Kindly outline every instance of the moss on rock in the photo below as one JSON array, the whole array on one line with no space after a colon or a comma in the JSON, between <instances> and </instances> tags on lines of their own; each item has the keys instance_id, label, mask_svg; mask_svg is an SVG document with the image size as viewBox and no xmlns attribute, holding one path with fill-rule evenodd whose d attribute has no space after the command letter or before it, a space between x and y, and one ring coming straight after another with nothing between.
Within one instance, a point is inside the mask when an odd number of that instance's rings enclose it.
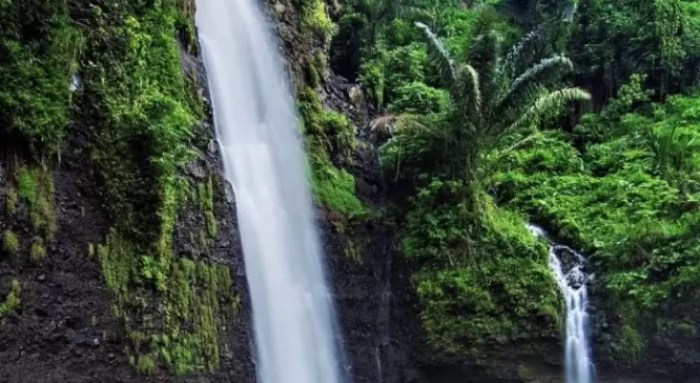
<instances>
[{"instance_id":1,"label":"moss on rock","mask_svg":"<svg viewBox=\"0 0 700 383\"><path fill-rule=\"evenodd\" d=\"M0 302L0 317L9 313L15 310L19 307L21 302L20 298L21 290L21 285L17 279L12 279L10 286L10 290L4 301Z\"/></svg>"},{"instance_id":2,"label":"moss on rock","mask_svg":"<svg viewBox=\"0 0 700 383\"><path fill-rule=\"evenodd\" d=\"M417 265L413 278L422 308L421 317L429 341L436 351L446 354L476 357L484 355L495 345L501 345L522 341L536 341L555 337L559 334L561 305L552 273L548 266L546 247L535 239L526 229L521 216L496 207L487 195L479 195L479 213L474 217L461 199L465 187L461 182L434 180L428 186L419 191L407 220L402 246L404 254Z\"/></svg>"},{"instance_id":3,"label":"moss on rock","mask_svg":"<svg viewBox=\"0 0 700 383\"><path fill-rule=\"evenodd\" d=\"M335 165L331 158L335 158L338 163L345 164L349 162L355 143L355 135L354 128L349 120L345 116L335 112L325 110L314 90L310 88L304 88L300 93L298 97L300 115L301 115L311 168L312 185L315 198L322 206L342 214L348 217L360 217L367 214L367 208L358 198L355 192L355 178L349 173L340 167Z\"/></svg>"},{"instance_id":4,"label":"moss on rock","mask_svg":"<svg viewBox=\"0 0 700 383\"><path fill-rule=\"evenodd\" d=\"M20 250L21 245L19 239L15 233L11 229L6 229L3 233L2 237L3 241L2 247L5 252L11 255L16 255Z\"/></svg>"}]
</instances>

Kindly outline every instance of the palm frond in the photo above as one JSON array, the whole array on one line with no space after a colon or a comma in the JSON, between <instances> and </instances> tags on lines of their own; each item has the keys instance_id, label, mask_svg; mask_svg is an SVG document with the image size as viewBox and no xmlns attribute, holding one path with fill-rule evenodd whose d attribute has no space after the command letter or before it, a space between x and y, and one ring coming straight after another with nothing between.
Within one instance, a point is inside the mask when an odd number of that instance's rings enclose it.
<instances>
[{"instance_id":1,"label":"palm frond","mask_svg":"<svg viewBox=\"0 0 700 383\"><path fill-rule=\"evenodd\" d=\"M463 109L463 112L467 112L473 117L481 114L482 98L480 87L480 80L479 75L475 68L467 64L462 64L459 68L458 74L461 84L454 84L460 87L459 88L453 87L451 89L453 93L458 92L463 94L452 94L453 102L462 103L458 107Z\"/></svg>"},{"instance_id":2,"label":"palm frond","mask_svg":"<svg viewBox=\"0 0 700 383\"><path fill-rule=\"evenodd\" d=\"M484 104L493 105L492 102L494 94L494 84L497 78L499 64L498 49L498 38L494 32L490 31L475 38L470 49L467 62L480 74L479 83L481 98Z\"/></svg>"},{"instance_id":3,"label":"palm frond","mask_svg":"<svg viewBox=\"0 0 700 383\"><path fill-rule=\"evenodd\" d=\"M514 80L511 88L516 89L526 82L539 81L550 79L561 74L573 71L573 62L567 57L560 55L555 55L555 56L545 59L530 68L517 78Z\"/></svg>"},{"instance_id":4,"label":"palm frond","mask_svg":"<svg viewBox=\"0 0 700 383\"><path fill-rule=\"evenodd\" d=\"M510 76L514 76L519 63L524 62L528 62L535 50L537 50L543 39L545 30L544 25L539 25L539 26L526 34L518 43L514 45L510 52L506 56L502 64L503 75Z\"/></svg>"},{"instance_id":5,"label":"palm frond","mask_svg":"<svg viewBox=\"0 0 700 383\"><path fill-rule=\"evenodd\" d=\"M426 24L419 22L415 22L415 25L423 31L427 39L429 47L429 50L432 54L440 71L449 75L452 82L457 81L457 75L454 62L449 53L442 42L432 31Z\"/></svg>"},{"instance_id":6,"label":"palm frond","mask_svg":"<svg viewBox=\"0 0 700 383\"><path fill-rule=\"evenodd\" d=\"M547 94L542 96L534 102L522 116L514 123L507 128L506 131L511 131L527 124L539 122L540 118L546 114L556 112L568 103L576 101L581 101L590 100L590 94L584 90L579 88L564 88Z\"/></svg>"},{"instance_id":7,"label":"palm frond","mask_svg":"<svg viewBox=\"0 0 700 383\"><path fill-rule=\"evenodd\" d=\"M564 74L573 71L574 66L571 60L561 55L557 55L543 60L531 67L513 81L508 91L498 102L495 110L503 110L511 104L518 102L520 96L526 93L526 91L534 86L547 82L552 82L557 80Z\"/></svg>"}]
</instances>

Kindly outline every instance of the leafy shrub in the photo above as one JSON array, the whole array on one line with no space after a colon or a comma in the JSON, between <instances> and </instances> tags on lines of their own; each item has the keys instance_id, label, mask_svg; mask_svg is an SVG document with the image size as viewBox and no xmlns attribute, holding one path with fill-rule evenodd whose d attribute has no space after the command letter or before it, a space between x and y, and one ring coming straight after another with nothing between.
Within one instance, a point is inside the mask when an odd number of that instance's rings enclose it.
<instances>
[{"instance_id":1,"label":"leafy shrub","mask_svg":"<svg viewBox=\"0 0 700 383\"><path fill-rule=\"evenodd\" d=\"M422 307L421 317L430 343L438 350L446 353L481 355L493 345L552 336L558 333L560 306L552 275L547 263L547 249L526 231L522 217L495 207L486 195L480 197L480 211L475 214L469 210L464 202L459 202L465 192L465 186L459 182L433 180L426 188L419 191L408 219L402 247L405 255L421 266L413 278Z\"/></svg>"},{"instance_id":2,"label":"leafy shrub","mask_svg":"<svg viewBox=\"0 0 700 383\"><path fill-rule=\"evenodd\" d=\"M598 282L609 292L610 310L619 314L620 324L613 331L620 339L609 346L615 354L628 361L640 360L649 334L659 322L666 320L668 307L700 297L700 243L697 237L700 223L698 175L700 171L698 156L700 108L696 97L670 97L667 103L644 108L635 113L628 112L632 103L624 100L612 102L610 109L593 118L609 123L602 135L595 134L583 153L578 155L572 146L568 151L584 166L578 168L556 167L532 168L527 161L506 162L494 178L495 189L501 200L510 206L529 213L535 221L542 223L565 242L586 251L593 268L599 273ZM538 147L522 146L508 158L529 159L536 155ZM559 136L556 146L566 150L566 136ZM571 156L565 156L555 161L565 165ZM627 100L640 100L634 96Z\"/></svg>"},{"instance_id":3,"label":"leafy shrub","mask_svg":"<svg viewBox=\"0 0 700 383\"><path fill-rule=\"evenodd\" d=\"M395 99L389 106L389 110L394 113L404 113L421 114L442 113L446 112L448 108L449 99L445 91L428 86L421 82L413 82L402 86L397 89Z\"/></svg>"}]
</instances>

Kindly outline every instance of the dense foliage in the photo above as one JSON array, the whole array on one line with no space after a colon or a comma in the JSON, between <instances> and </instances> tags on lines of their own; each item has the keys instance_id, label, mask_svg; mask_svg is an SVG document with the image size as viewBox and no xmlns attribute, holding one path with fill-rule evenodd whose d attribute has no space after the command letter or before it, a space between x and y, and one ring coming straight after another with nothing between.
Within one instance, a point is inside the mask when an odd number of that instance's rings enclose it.
<instances>
[{"instance_id":1,"label":"dense foliage","mask_svg":"<svg viewBox=\"0 0 700 383\"><path fill-rule=\"evenodd\" d=\"M404 254L415 264L414 283L423 308L422 317L430 342L437 350L454 354L483 355L483 344L552 335L561 314L543 251L522 229L526 219L540 223L565 242L587 252L597 278L593 284L605 306L597 318L611 325L604 348L622 361L640 360L655 334L680 338L696 335L698 311L686 305L700 295L698 230L699 98L692 94L698 85L700 46L697 2L679 0L633 1L498 1L492 2L406 1L390 4L382 1L352 0L339 21L339 31L332 45L331 63L341 74L358 79L374 104L386 114L371 126L392 136L382 149L382 159L389 181L411 190L409 201L401 201L397 219L407 222L402 233ZM571 101L586 98L573 84L591 91L593 105L574 108L567 119L556 118ZM579 118L580 110L601 110ZM541 303L530 306L526 295ZM527 111L537 110L537 118L531 119ZM541 108L548 98L554 108ZM669 314L681 307L683 316Z\"/></svg>"},{"instance_id":2,"label":"dense foliage","mask_svg":"<svg viewBox=\"0 0 700 383\"><path fill-rule=\"evenodd\" d=\"M520 148L503 156L499 165L501 170L494 180L495 190L501 201L529 213L532 218L556 230L558 235L590 253L590 261L596 270L601 270L599 282L607 292L608 307L620 315L619 342L608 346L625 359L638 357L639 349L646 340L639 333L649 333L655 324L664 323L657 331L675 333L681 337L694 336L693 319L699 314L695 308L686 308L686 318L678 318L674 310L700 298L700 243L697 236L700 220L699 190L700 99L692 96L673 96L663 105L644 103L633 110L631 100L646 100L637 80L621 92L623 98L613 101L602 114L587 116L579 127L578 140L588 143L579 151L573 146L570 138L562 134L543 133ZM641 313L656 313L655 321Z\"/></svg>"}]
</instances>

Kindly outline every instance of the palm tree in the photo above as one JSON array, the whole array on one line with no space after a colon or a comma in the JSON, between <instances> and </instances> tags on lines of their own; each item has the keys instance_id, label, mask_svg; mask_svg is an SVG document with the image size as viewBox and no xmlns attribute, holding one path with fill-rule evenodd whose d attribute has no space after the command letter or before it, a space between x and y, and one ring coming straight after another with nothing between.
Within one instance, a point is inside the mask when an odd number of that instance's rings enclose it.
<instances>
[{"instance_id":1,"label":"palm tree","mask_svg":"<svg viewBox=\"0 0 700 383\"><path fill-rule=\"evenodd\" d=\"M444 117L444 122L439 124L442 139L449 141L451 163L456 164L452 168L450 176L465 181L469 189L469 198L473 201L476 183L484 174L479 173L483 168L480 163L485 154L505 136L523 127L534 126L544 117L556 116L569 102L589 100L591 95L579 88L563 88L558 86L563 76L573 70L573 63L563 55L556 55L544 59L533 65L529 65L532 60L530 53L541 37L538 29L531 32L515 45L505 57L499 57L497 47L497 35L490 30L475 38L464 63L458 63L450 55L440 40L427 25L417 22L416 26L424 32L434 64L440 70L444 85L451 99L451 109ZM397 130L402 128L400 120L394 126ZM428 125L411 123L411 127ZM411 121L421 117L403 119ZM384 118L384 122L393 120Z\"/></svg>"}]
</instances>

